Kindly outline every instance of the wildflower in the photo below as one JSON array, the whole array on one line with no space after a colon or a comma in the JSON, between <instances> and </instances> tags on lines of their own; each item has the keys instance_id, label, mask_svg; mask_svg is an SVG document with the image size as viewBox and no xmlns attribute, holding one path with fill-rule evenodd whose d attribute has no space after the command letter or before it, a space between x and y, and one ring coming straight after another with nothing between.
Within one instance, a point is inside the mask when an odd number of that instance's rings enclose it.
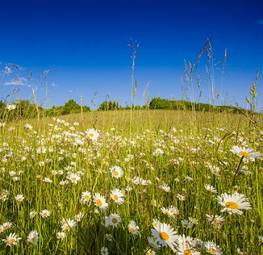
<instances>
[{"instance_id":1,"label":"wildflower","mask_svg":"<svg viewBox=\"0 0 263 255\"><path fill-rule=\"evenodd\" d=\"M168 193L172 190L171 189L169 185L168 184L164 184L159 186L160 188L161 189Z\"/></svg>"},{"instance_id":2,"label":"wildflower","mask_svg":"<svg viewBox=\"0 0 263 255\"><path fill-rule=\"evenodd\" d=\"M112 214L110 215L105 217L105 227L111 226L115 228L115 227L119 226L118 225L121 221L121 217L117 214Z\"/></svg>"},{"instance_id":3,"label":"wildflower","mask_svg":"<svg viewBox=\"0 0 263 255\"><path fill-rule=\"evenodd\" d=\"M63 219L61 223L62 224L61 228L63 232L65 232L70 230L76 227L77 224L74 220L70 219L66 219L68 220Z\"/></svg>"},{"instance_id":4,"label":"wildflower","mask_svg":"<svg viewBox=\"0 0 263 255\"><path fill-rule=\"evenodd\" d=\"M61 231L62 232L57 232L56 236L58 240L64 240L66 237L66 233Z\"/></svg>"},{"instance_id":5,"label":"wildflower","mask_svg":"<svg viewBox=\"0 0 263 255\"><path fill-rule=\"evenodd\" d=\"M115 189L112 190L110 196L113 201L117 204L119 205L123 203L124 201L124 196L121 190L115 188Z\"/></svg>"},{"instance_id":6,"label":"wildflower","mask_svg":"<svg viewBox=\"0 0 263 255\"><path fill-rule=\"evenodd\" d=\"M175 251L176 241L176 233L174 229L168 224L162 223L157 223L152 230L152 235L157 241L161 246L168 246L174 251Z\"/></svg>"},{"instance_id":7,"label":"wildflower","mask_svg":"<svg viewBox=\"0 0 263 255\"><path fill-rule=\"evenodd\" d=\"M207 215L209 214L206 215L207 217L208 222L212 224L212 226L216 228L217 229L221 228L222 224L223 226L224 221L224 217L217 215Z\"/></svg>"},{"instance_id":8,"label":"wildflower","mask_svg":"<svg viewBox=\"0 0 263 255\"><path fill-rule=\"evenodd\" d=\"M16 109L16 105L14 104L8 104L7 106L6 104L6 109L9 111L11 111Z\"/></svg>"},{"instance_id":9,"label":"wildflower","mask_svg":"<svg viewBox=\"0 0 263 255\"><path fill-rule=\"evenodd\" d=\"M162 156L164 153L164 151L160 148L159 148L155 149L155 151L153 152L153 156L158 157L158 156Z\"/></svg>"},{"instance_id":10,"label":"wildflower","mask_svg":"<svg viewBox=\"0 0 263 255\"><path fill-rule=\"evenodd\" d=\"M237 214L241 215L243 212L243 210L247 210L251 209L251 206L247 198L242 194L235 192L234 194L230 195L226 193L225 193L218 197L218 201L221 206L223 206L222 212L227 212L230 214Z\"/></svg>"},{"instance_id":11,"label":"wildflower","mask_svg":"<svg viewBox=\"0 0 263 255\"><path fill-rule=\"evenodd\" d=\"M11 228L13 224L10 222L6 222L1 225L0 226L0 234Z\"/></svg>"},{"instance_id":12,"label":"wildflower","mask_svg":"<svg viewBox=\"0 0 263 255\"><path fill-rule=\"evenodd\" d=\"M217 191L212 185L206 184L205 185L205 189L210 192L213 193L217 193Z\"/></svg>"},{"instance_id":13,"label":"wildflower","mask_svg":"<svg viewBox=\"0 0 263 255\"><path fill-rule=\"evenodd\" d=\"M94 198L93 196L93 201L96 207L100 208L100 209L104 210L108 208L108 203L106 201L105 197L99 194L100 193L95 193Z\"/></svg>"},{"instance_id":14,"label":"wildflower","mask_svg":"<svg viewBox=\"0 0 263 255\"><path fill-rule=\"evenodd\" d=\"M176 208L172 206L171 206L167 208L163 207L161 209L162 213L166 215L171 218L175 218L175 216L179 215L179 210Z\"/></svg>"},{"instance_id":15,"label":"wildflower","mask_svg":"<svg viewBox=\"0 0 263 255\"><path fill-rule=\"evenodd\" d=\"M67 178L71 183L76 184L82 179L80 177L79 174L70 172L67 174Z\"/></svg>"},{"instance_id":16,"label":"wildflower","mask_svg":"<svg viewBox=\"0 0 263 255\"><path fill-rule=\"evenodd\" d=\"M15 196L15 200L18 202L22 202L24 200L24 196L21 194L19 194Z\"/></svg>"},{"instance_id":17,"label":"wildflower","mask_svg":"<svg viewBox=\"0 0 263 255\"><path fill-rule=\"evenodd\" d=\"M21 239L21 238L14 233L10 233L4 240L3 238L3 243L4 241L5 245L10 247L13 246L17 245L18 243Z\"/></svg>"},{"instance_id":18,"label":"wildflower","mask_svg":"<svg viewBox=\"0 0 263 255\"><path fill-rule=\"evenodd\" d=\"M45 209L40 212L40 216L43 218L48 218L51 214L51 212L49 210Z\"/></svg>"},{"instance_id":19,"label":"wildflower","mask_svg":"<svg viewBox=\"0 0 263 255\"><path fill-rule=\"evenodd\" d=\"M109 254L108 249L107 247L102 247L101 250L101 255L108 255Z\"/></svg>"},{"instance_id":20,"label":"wildflower","mask_svg":"<svg viewBox=\"0 0 263 255\"><path fill-rule=\"evenodd\" d=\"M33 244L38 242L39 236L37 231L34 230L30 232L27 237L27 242L32 243Z\"/></svg>"},{"instance_id":21,"label":"wildflower","mask_svg":"<svg viewBox=\"0 0 263 255\"><path fill-rule=\"evenodd\" d=\"M128 225L128 229L129 233L130 233L135 236L137 236L139 233L139 227L136 223L136 222L132 220L133 221L130 221Z\"/></svg>"},{"instance_id":22,"label":"wildflower","mask_svg":"<svg viewBox=\"0 0 263 255\"><path fill-rule=\"evenodd\" d=\"M260 153L256 152L252 151L254 150L249 149L236 146L233 146L231 150L231 152L241 157L247 158L251 158L255 159L260 157Z\"/></svg>"},{"instance_id":23,"label":"wildflower","mask_svg":"<svg viewBox=\"0 0 263 255\"><path fill-rule=\"evenodd\" d=\"M181 255L200 255L200 252L196 251L194 242L192 238L190 237L186 237L183 235L181 236L177 236L177 242L178 246L177 247L178 253L176 254Z\"/></svg>"},{"instance_id":24,"label":"wildflower","mask_svg":"<svg viewBox=\"0 0 263 255\"><path fill-rule=\"evenodd\" d=\"M95 142L98 140L99 136L99 132L96 130L92 128L90 129L89 129L85 132L86 134L86 136L90 141Z\"/></svg>"},{"instance_id":25,"label":"wildflower","mask_svg":"<svg viewBox=\"0 0 263 255\"><path fill-rule=\"evenodd\" d=\"M205 245L206 250L208 254L215 255L222 255L221 249L216 244L212 242L206 242Z\"/></svg>"},{"instance_id":26,"label":"wildflower","mask_svg":"<svg viewBox=\"0 0 263 255\"><path fill-rule=\"evenodd\" d=\"M123 171L121 167L117 166L114 166L110 168L110 169L112 176L113 177L117 179L122 177L123 175Z\"/></svg>"},{"instance_id":27,"label":"wildflower","mask_svg":"<svg viewBox=\"0 0 263 255\"><path fill-rule=\"evenodd\" d=\"M89 203L91 199L91 193L87 191L83 192L82 191L80 202L81 204L85 204L85 205L89 204Z\"/></svg>"},{"instance_id":28,"label":"wildflower","mask_svg":"<svg viewBox=\"0 0 263 255\"><path fill-rule=\"evenodd\" d=\"M35 217L37 214L38 213L34 210L32 211L30 211L29 216L31 219Z\"/></svg>"}]
</instances>

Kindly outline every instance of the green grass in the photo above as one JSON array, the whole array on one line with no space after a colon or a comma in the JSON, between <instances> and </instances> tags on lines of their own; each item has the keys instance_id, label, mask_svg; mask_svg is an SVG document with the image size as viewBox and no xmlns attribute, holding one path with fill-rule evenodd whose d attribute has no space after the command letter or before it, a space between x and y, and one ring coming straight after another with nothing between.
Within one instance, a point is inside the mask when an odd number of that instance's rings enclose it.
<instances>
[{"instance_id":1,"label":"green grass","mask_svg":"<svg viewBox=\"0 0 263 255\"><path fill-rule=\"evenodd\" d=\"M258 124L252 125L244 115L219 113L180 111L145 111L132 111L93 112L63 116L63 123L50 119L19 121L13 122L0 129L0 197L0 225L6 222L12 222L12 227L0 233L0 254L101 254L101 247L107 247L110 254L145 254L151 248L146 238L151 236L152 222L156 219L173 227L178 234L216 243L224 254L235 255L238 248L245 254L263 254L263 247L259 237L263 235L263 178L262 159L250 160L242 160L240 169L236 170L241 158L230 151L233 146L247 147L262 154L263 138L261 116L257 116ZM252 207L241 215L220 212L223 207L217 202L217 197L224 193L232 194L236 191L245 195ZM104 212L96 208L92 200L88 205L81 204L81 194L87 190L93 195L97 192L105 196L109 206ZM61 220L72 219L81 212L83 217L74 228L67 230L65 240L58 240L56 236L61 230ZM105 217L112 213L118 213L123 221L116 228L104 226ZM110 193L113 188L118 188L125 193L123 204L118 205L110 199ZM3 240L11 233L15 233L22 238L17 245L8 248ZM224 222L219 228L208 222L206 214L224 216ZM162 214L161 207L175 206L180 212L174 219ZM90 128L96 128L100 134L97 142L90 141L83 132ZM110 168L117 165L123 169L124 175L119 180L111 177ZM132 219L138 224L140 235L134 236L128 232L128 224ZM27 236L32 229L39 233L39 240L34 244L27 242ZM132 179L136 176L152 182L146 186L134 184ZM67 178L70 172L76 173L81 178L75 185ZM182 224L183 219L189 221L189 217L197 220L196 224L188 228ZM152 249L158 254L174 254L168 246L158 250ZM218 194L206 191L204 184L212 184ZM191 248L204 254L209 254L203 245ZM46 208L52 214L47 218L42 218L40 212ZM23 194L24 198L23 202L17 202L14 197L19 194ZM161 187L164 183L170 187L170 192L165 192ZM34 128L30 130L24 128L25 123L30 123ZM163 155L155 156L157 149L162 149ZM215 174L210 170L214 167L218 167L219 173ZM37 213L33 219L29 215L33 210ZM178 200L178 194L185 197L184 201ZM112 242L107 239L107 234L111 234ZM9 195L3 199L3 190ZM74 122L79 122L79 126L74 126ZM61 185L66 180L67 184Z\"/></svg>"}]
</instances>

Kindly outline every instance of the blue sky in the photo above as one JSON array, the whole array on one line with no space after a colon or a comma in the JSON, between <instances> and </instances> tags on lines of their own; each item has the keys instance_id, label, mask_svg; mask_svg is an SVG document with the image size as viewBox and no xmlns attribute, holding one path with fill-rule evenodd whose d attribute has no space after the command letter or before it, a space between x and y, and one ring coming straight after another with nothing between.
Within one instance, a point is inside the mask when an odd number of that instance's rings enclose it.
<instances>
[{"instance_id":1,"label":"blue sky","mask_svg":"<svg viewBox=\"0 0 263 255\"><path fill-rule=\"evenodd\" d=\"M82 96L85 103L89 105L93 98L97 104L108 96L119 101L123 104L130 103L130 75L131 53L127 45L131 37L140 42L137 57L137 71L138 89L136 99L137 103L143 103L145 87L149 84L149 93L151 97L158 96L169 98L182 98L181 90L184 67L184 60L194 61L206 38L211 37L214 49L215 77L216 88L220 95L219 103L237 103L244 106L244 99L248 92L249 85L255 78L257 69L263 71L263 1L227 0L198 0L157 0L85 1L76 0L72 1L40 1L5 1L1 2L0 17L1 30L0 51L0 63L16 63L23 67L23 74L32 69L35 85L39 87L38 93L42 103L48 105L64 103L67 99L72 98L78 100ZM210 86L205 73L205 59L203 59L199 68L203 94L200 100L209 102L210 94ZM49 77L48 102L44 101L43 91L37 81L41 71L50 69ZM259 96L258 109L263 108L263 84L262 79L258 83ZM1 80L0 89L3 96L10 88L6 84L11 77ZM228 55L224 76L220 67L220 62L223 58L226 47ZM20 86L21 96L30 98L31 92L27 86ZM193 99L194 91L190 90L188 98Z\"/></svg>"}]
</instances>

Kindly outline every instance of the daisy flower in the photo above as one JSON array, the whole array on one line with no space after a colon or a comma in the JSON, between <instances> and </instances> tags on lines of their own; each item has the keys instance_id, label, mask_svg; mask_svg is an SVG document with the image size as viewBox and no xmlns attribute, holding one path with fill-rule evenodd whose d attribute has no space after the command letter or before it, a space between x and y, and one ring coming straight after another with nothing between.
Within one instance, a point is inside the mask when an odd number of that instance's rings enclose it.
<instances>
[{"instance_id":1,"label":"daisy flower","mask_svg":"<svg viewBox=\"0 0 263 255\"><path fill-rule=\"evenodd\" d=\"M40 216L43 218L48 218L51 214L51 212L49 210L45 209L40 212Z\"/></svg>"},{"instance_id":2,"label":"daisy flower","mask_svg":"<svg viewBox=\"0 0 263 255\"><path fill-rule=\"evenodd\" d=\"M85 204L85 205L89 204L89 203L91 199L91 193L88 191L84 191L86 192L82 192L80 202L81 204Z\"/></svg>"},{"instance_id":3,"label":"daisy flower","mask_svg":"<svg viewBox=\"0 0 263 255\"><path fill-rule=\"evenodd\" d=\"M122 177L123 175L123 171L121 167L117 166L114 166L110 168L110 170L112 177L116 178L117 179Z\"/></svg>"},{"instance_id":4,"label":"daisy flower","mask_svg":"<svg viewBox=\"0 0 263 255\"><path fill-rule=\"evenodd\" d=\"M38 232L34 230L30 232L27 237L27 242L31 243L33 244L38 242L39 236Z\"/></svg>"},{"instance_id":5,"label":"daisy flower","mask_svg":"<svg viewBox=\"0 0 263 255\"><path fill-rule=\"evenodd\" d=\"M210 242L206 242L205 245L206 250L208 254L215 255L222 255L221 249L214 243L209 241Z\"/></svg>"},{"instance_id":6,"label":"daisy flower","mask_svg":"<svg viewBox=\"0 0 263 255\"><path fill-rule=\"evenodd\" d=\"M95 193L94 198L93 196L93 201L96 207L100 208L100 209L104 210L108 208L108 203L106 201L105 197L99 194L100 193Z\"/></svg>"},{"instance_id":7,"label":"daisy flower","mask_svg":"<svg viewBox=\"0 0 263 255\"><path fill-rule=\"evenodd\" d=\"M161 246L168 246L174 251L175 251L176 241L176 233L174 229L168 224L159 222L159 223L154 224L154 228L151 230L152 234L152 235Z\"/></svg>"},{"instance_id":8,"label":"daisy flower","mask_svg":"<svg viewBox=\"0 0 263 255\"><path fill-rule=\"evenodd\" d=\"M86 136L90 141L95 142L98 140L99 136L99 132L93 128L90 128L92 129L88 129L85 133L86 133Z\"/></svg>"},{"instance_id":9,"label":"daisy flower","mask_svg":"<svg viewBox=\"0 0 263 255\"><path fill-rule=\"evenodd\" d=\"M175 216L179 215L179 210L176 208L172 206L171 206L167 208L162 207L161 209L162 213L166 215L171 218L175 218Z\"/></svg>"},{"instance_id":10,"label":"daisy flower","mask_svg":"<svg viewBox=\"0 0 263 255\"><path fill-rule=\"evenodd\" d=\"M121 221L121 217L117 214L112 214L110 215L105 217L105 227L109 227L110 226L114 227L114 228L118 226Z\"/></svg>"},{"instance_id":11,"label":"daisy flower","mask_svg":"<svg viewBox=\"0 0 263 255\"><path fill-rule=\"evenodd\" d=\"M113 201L119 205L123 203L124 201L124 196L121 190L115 188L115 189L112 190L110 196L110 197Z\"/></svg>"},{"instance_id":12,"label":"daisy flower","mask_svg":"<svg viewBox=\"0 0 263 255\"><path fill-rule=\"evenodd\" d=\"M235 194L230 194L224 193L220 196L218 197L218 201L221 206L223 206L223 210L222 208L221 212L226 212L230 214L237 214L241 215L243 212L243 210L247 210L251 209L251 206L248 200L244 195L237 192L233 193Z\"/></svg>"},{"instance_id":13,"label":"daisy flower","mask_svg":"<svg viewBox=\"0 0 263 255\"><path fill-rule=\"evenodd\" d=\"M130 233L135 236L137 236L139 233L139 227L136 223L136 222L132 220L133 221L130 221L128 225L128 229L129 233Z\"/></svg>"},{"instance_id":14,"label":"daisy flower","mask_svg":"<svg viewBox=\"0 0 263 255\"><path fill-rule=\"evenodd\" d=\"M183 236L177 236L177 247L178 255L200 255L200 252L196 251L194 247L195 245L195 244L194 240L190 237L189 236L185 237L185 235L181 235Z\"/></svg>"},{"instance_id":15,"label":"daisy flower","mask_svg":"<svg viewBox=\"0 0 263 255\"><path fill-rule=\"evenodd\" d=\"M254 152L253 150L247 148L235 146L233 146L231 150L231 152L241 157L248 158L253 158L255 159L260 157L260 154L258 152Z\"/></svg>"},{"instance_id":16,"label":"daisy flower","mask_svg":"<svg viewBox=\"0 0 263 255\"><path fill-rule=\"evenodd\" d=\"M5 245L10 247L13 246L17 245L18 243L21 239L22 238L18 237L15 233L10 233L4 240L3 238L3 243L4 241Z\"/></svg>"}]
</instances>

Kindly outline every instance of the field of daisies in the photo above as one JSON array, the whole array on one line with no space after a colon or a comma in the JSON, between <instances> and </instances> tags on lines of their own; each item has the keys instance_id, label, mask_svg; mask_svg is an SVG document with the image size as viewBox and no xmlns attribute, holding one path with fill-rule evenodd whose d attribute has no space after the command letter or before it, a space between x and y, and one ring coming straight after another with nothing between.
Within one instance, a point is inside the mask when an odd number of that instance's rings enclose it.
<instances>
[{"instance_id":1,"label":"field of daisies","mask_svg":"<svg viewBox=\"0 0 263 255\"><path fill-rule=\"evenodd\" d=\"M91 117L84 119L79 116L36 121L6 123L0 122L0 254L103 254L163 254L196 255L200 254L257 255L263 254L263 166L262 162L263 138L262 119L255 124L241 115L204 113L165 112L142 112L132 115L128 111L111 113L88 113Z\"/></svg>"}]
</instances>

